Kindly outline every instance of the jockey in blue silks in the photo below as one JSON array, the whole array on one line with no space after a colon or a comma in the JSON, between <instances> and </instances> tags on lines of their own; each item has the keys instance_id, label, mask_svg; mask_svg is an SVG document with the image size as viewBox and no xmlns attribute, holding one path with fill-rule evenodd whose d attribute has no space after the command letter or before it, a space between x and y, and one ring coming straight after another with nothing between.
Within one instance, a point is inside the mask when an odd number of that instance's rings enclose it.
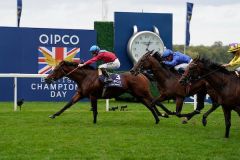
<instances>
[{"instance_id":1,"label":"jockey in blue silks","mask_svg":"<svg viewBox=\"0 0 240 160\"><path fill-rule=\"evenodd\" d=\"M192 60L193 59L189 56L180 52L176 51L176 52L171 51L173 50L167 49L163 52L162 57L164 61L162 62L169 67L174 67L175 70L182 74L185 70L188 65Z\"/></svg>"}]
</instances>

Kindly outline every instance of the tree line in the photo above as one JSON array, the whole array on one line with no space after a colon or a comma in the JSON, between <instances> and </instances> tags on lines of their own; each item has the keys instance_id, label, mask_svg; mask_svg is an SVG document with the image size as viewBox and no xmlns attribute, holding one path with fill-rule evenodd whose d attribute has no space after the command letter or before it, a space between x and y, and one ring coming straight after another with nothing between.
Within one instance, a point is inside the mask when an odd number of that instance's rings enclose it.
<instances>
[{"instance_id":1,"label":"tree line","mask_svg":"<svg viewBox=\"0 0 240 160\"><path fill-rule=\"evenodd\" d=\"M186 48L186 54L192 57L193 58L197 58L195 57L199 56L202 58L210 59L212 61L219 64L228 63L233 57L233 55L232 54L227 52L228 48L228 46L222 45L224 44L220 41L215 41L213 45L209 46L200 45L198 46L190 46ZM179 51L183 53L184 51L184 45L173 45L173 50L175 51Z\"/></svg>"}]
</instances>

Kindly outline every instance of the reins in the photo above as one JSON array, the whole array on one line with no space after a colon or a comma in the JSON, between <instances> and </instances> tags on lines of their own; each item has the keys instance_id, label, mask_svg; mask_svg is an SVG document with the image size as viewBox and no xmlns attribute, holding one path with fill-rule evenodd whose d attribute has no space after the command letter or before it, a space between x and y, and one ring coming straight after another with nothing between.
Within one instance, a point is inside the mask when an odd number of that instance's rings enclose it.
<instances>
[{"instance_id":1,"label":"reins","mask_svg":"<svg viewBox=\"0 0 240 160\"><path fill-rule=\"evenodd\" d=\"M78 69L79 67L74 68L74 69L67 73L63 70L62 66L60 67L62 72L64 73L64 76L68 76L69 75Z\"/></svg>"},{"instance_id":2,"label":"reins","mask_svg":"<svg viewBox=\"0 0 240 160\"><path fill-rule=\"evenodd\" d=\"M77 67L65 75L66 76L67 76L74 72L75 71L79 68L79 66Z\"/></svg>"}]
</instances>

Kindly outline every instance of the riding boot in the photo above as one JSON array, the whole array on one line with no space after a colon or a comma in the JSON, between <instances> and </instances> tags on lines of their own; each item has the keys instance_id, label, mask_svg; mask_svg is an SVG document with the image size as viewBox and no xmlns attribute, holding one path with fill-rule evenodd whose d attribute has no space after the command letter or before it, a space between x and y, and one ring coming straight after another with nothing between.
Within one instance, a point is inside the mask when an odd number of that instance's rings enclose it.
<instances>
[{"instance_id":1,"label":"riding boot","mask_svg":"<svg viewBox=\"0 0 240 160\"><path fill-rule=\"evenodd\" d=\"M185 71L184 68L180 68L177 70L180 75L183 75Z\"/></svg>"},{"instance_id":2,"label":"riding boot","mask_svg":"<svg viewBox=\"0 0 240 160\"><path fill-rule=\"evenodd\" d=\"M105 83L109 83L113 81L113 80L110 76L106 69L104 68L101 69L104 76L105 77L104 82Z\"/></svg>"}]
</instances>

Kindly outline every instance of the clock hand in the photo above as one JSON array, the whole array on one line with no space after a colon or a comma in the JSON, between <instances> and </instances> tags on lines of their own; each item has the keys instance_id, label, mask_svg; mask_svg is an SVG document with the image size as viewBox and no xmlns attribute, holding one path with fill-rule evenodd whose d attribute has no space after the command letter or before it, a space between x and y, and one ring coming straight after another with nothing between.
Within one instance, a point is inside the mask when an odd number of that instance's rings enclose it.
<instances>
[{"instance_id":1,"label":"clock hand","mask_svg":"<svg viewBox=\"0 0 240 160\"><path fill-rule=\"evenodd\" d=\"M151 41L150 39L149 42L148 41L146 51L149 51L149 49L148 49L151 43L154 43L152 42Z\"/></svg>"}]
</instances>

